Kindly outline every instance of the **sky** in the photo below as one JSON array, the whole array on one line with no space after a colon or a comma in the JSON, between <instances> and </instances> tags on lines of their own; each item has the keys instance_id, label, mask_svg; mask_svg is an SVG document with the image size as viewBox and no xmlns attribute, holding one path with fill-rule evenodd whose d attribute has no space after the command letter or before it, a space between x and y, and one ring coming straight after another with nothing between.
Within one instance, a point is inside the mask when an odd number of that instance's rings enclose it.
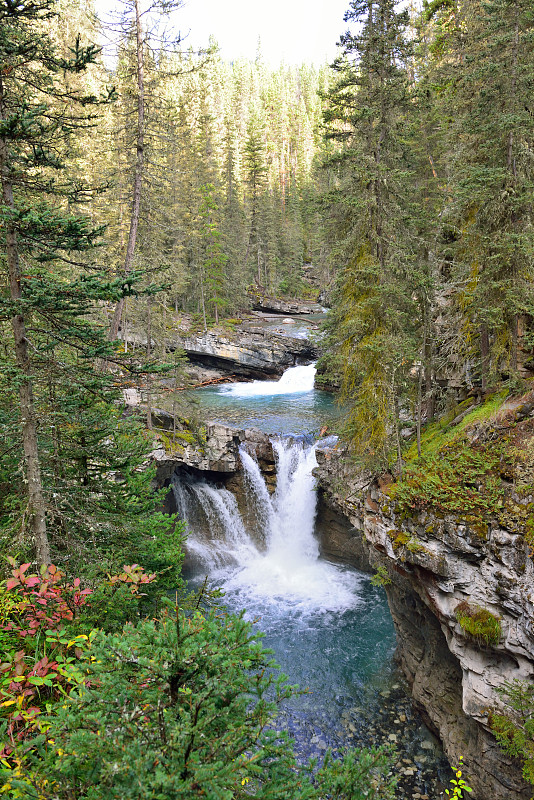
<instances>
[{"instance_id":1,"label":"sky","mask_svg":"<svg viewBox=\"0 0 534 800\"><path fill-rule=\"evenodd\" d=\"M182 34L189 34L184 45L196 47L208 44L209 35L213 35L220 47L223 59L231 60L241 57L255 59L259 36L263 60L274 65L283 61L289 64L311 63L320 64L332 61L336 54L336 42L348 26L343 21L343 16L349 5L349 0L184 0L183 8L176 13L176 24Z\"/></svg>"},{"instance_id":2,"label":"sky","mask_svg":"<svg viewBox=\"0 0 534 800\"><path fill-rule=\"evenodd\" d=\"M210 36L214 37L220 48L223 59L230 60L245 58L253 60L256 56L259 38L261 53L264 61L274 66L283 61L288 64L312 63L317 64L331 63L337 54L336 44L340 36L349 26L343 20L344 13L349 8L350 0L182 0L184 6L174 13L174 27L184 38L184 47L207 47ZM97 13L104 18L120 4L120 0L94 0ZM141 7L148 5L148 0L142 0Z\"/></svg>"}]
</instances>

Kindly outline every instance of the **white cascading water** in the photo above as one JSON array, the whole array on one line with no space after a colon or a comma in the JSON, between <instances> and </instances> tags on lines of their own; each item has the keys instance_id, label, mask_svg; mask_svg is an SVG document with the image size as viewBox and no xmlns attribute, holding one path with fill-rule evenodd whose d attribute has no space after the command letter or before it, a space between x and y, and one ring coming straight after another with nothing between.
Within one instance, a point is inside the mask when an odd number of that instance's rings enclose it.
<instances>
[{"instance_id":1,"label":"white cascading water","mask_svg":"<svg viewBox=\"0 0 534 800\"><path fill-rule=\"evenodd\" d=\"M230 563L237 564L256 550L245 530L235 497L227 490L214 487L205 482L185 483L174 476L172 486L179 517L188 523L191 534L187 540L187 550L202 564L212 569L220 568ZM202 537L195 533L195 528L209 531L209 537Z\"/></svg>"},{"instance_id":2,"label":"white cascading water","mask_svg":"<svg viewBox=\"0 0 534 800\"><path fill-rule=\"evenodd\" d=\"M298 366L287 369L278 381L263 381L257 380L250 383L232 383L221 386L220 392L234 397L249 398L307 392L313 390L316 371L315 364Z\"/></svg>"},{"instance_id":3,"label":"white cascading water","mask_svg":"<svg viewBox=\"0 0 534 800\"><path fill-rule=\"evenodd\" d=\"M355 576L334 565L319 559L319 548L314 532L316 508L316 494L312 468L316 466L315 447L288 440L274 440L273 445L277 459L277 486L274 496L270 495L257 462L242 448L241 453L249 510L261 532L261 542L257 543L246 531L234 497L226 490L203 483L180 484L177 479L173 487L179 515L186 520L190 533L187 540L187 550L210 571L213 579L228 593L238 596L243 607L257 607L258 602L288 606L299 613L340 610L355 606L358 602L355 586Z\"/></svg>"}]
</instances>

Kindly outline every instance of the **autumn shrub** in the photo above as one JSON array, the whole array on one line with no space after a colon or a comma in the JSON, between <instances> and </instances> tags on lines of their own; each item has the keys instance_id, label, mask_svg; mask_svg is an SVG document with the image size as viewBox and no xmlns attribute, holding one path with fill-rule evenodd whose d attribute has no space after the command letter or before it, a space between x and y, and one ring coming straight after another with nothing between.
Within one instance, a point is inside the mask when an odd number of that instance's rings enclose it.
<instances>
[{"instance_id":1,"label":"autumn shrub","mask_svg":"<svg viewBox=\"0 0 534 800\"><path fill-rule=\"evenodd\" d=\"M0 755L6 757L13 753L18 744L33 737L41 728L41 715L86 680L82 663L95 632L81 623L86 609L94 590L82 587L79 577L70 581L64 573L54 565L43 566L37 574L29 572L30 563L19 565L10 557L11 575L0 592L0 642L2 646L0 669L0 731L3 743ZM156 575L148 575L137 565L127 565L121 574L109 577L107 581L111 588L118 587L132 598L138 598L140 587L153 582Z\"/></svg>"}]
</instances>

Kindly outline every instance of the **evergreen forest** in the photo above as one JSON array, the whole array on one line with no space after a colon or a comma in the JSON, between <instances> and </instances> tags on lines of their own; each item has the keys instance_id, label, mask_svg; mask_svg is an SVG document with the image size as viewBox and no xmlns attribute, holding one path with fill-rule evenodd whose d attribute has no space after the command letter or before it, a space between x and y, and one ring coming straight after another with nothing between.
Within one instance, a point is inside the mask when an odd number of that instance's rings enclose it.
<instances>
[{"instance_id":1,"label":"evergreen forest","mask_svg":"<svg viewBox=\"0 0 534 800\"><path fill-rule=\"evenodd\" d=\"M215 41L196 52L174 32L180 0L126 0L105 25L87 0L0 0L0 550L0 796L38 800L297 798L394 798L395 784L388 753L379 748L326 756L322 765L300 765L288 737L273 727L277 706L297 691L280 676L251 623L225 612L217 590L189 591L181 576L184 523L162 511L163 492L154 490L152 406L164 384L184 382L184 354L167 346L176 330L233 332L258 297L320 302L328 308L316 383L336 393L344 413L338 431L356 468L403 475L407 440L415 462L421 455L427 427L467 399L528 391L534 370L534 6L531 0L349 0L337 59L330 65L268 66L259 49L255 61L223 61ZM124 414L124 389L142 388L148 414ZM191 440L202 441L202 422L179 406ZM513 746L532 768L532 732Z\"/></svg>"}]
</instances>

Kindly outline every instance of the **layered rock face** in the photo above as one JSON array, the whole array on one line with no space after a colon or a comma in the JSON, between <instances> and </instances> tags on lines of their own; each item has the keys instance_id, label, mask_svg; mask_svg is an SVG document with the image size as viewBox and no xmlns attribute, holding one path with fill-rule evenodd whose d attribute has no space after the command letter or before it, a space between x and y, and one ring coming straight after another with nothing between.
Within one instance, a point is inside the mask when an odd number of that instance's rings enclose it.
<instances>
[{"instance_id":1,"label":"layered rock face","mask_svg":"<svg viewBox=\"0 0 534 800\"><path fill-rule=\"evenodd\" d=\"M151 455L156 464L158 485L162 487L175 471L184 469L197 473L202 473L225 480L241 470L239 449L243 444L247 451L256 458L264 473L273 475L275 471L275 460L270 440L267 435L257 429L240 430L217 423L207 423L205 437L203 443L174 443L170 451L162 446L154 451Z\"/></svg>"},{"instance_id":2,"label":"layered rock face","mask_svg":"<svg viewBox=\"0 0 534 800\"><path fill-rule=\"evenodd\" d=\"M197 334L177 333L166 342L166 350L171 351L182 348L191 360L244 377L263 378L281 374L288 368L300 362L308 363L318 357L317 348L306 339L289 337L259 329L228 334L215 331ZM146 337L129 335L127 342L146 347Z\"/></svg>"},{"instance_id":3,"label":"layered rock face","mask_svg":"<svg viewBox=\"0 0 534 800\"><path fill-rule=\"evenodd\" d=\"M323 309L321 305L317 303L304 303L297 301L287 301L271 297L257 295L259 296L251 296L253 310L290 315L304 315L320 313Z\"/></svg>"},{"instance_id":4,"label":"layered rock face","mask_svg":"<svg viewBox=\"0 0 534 800\"><path fill-rule=\"evenodd\" d=\"M530 800L532 792L522 780L520 765L506 757L490 731L490 713L504 709L497 689L510 680L531 681L534 676L534 566L524 537L491 522L483 534L451 516L421 512L408 519L398 518L387 492L388 479L375 480L369 475L355 476L343 453L319 453L320 466L317 472L321 501L337 519L346 518L352 527L343 536L343 525L333 525L330 537L327 525L322 530L323 548L331 557L357 564L363 547L373 568L381 568L398 639L398 660L412 687L413 697L440 736L452 765L462 756L475 800ZM501 633L494 645L468 635L457 619L457 608L466 606L486 610L500 620Z\"/></svg>"},{"instance_id":5,"label":"layered rock face","mask_svg":"<svg viewBox=\"0 0 534 800\"><path fill-rule=\"evenodd\" d=\"M305 339L295 339L259 330L241 332L237 338L210 332L192 337L184 337L174 342L175 346L183 348L189 357L220 367L225 366L237 374L259 378L271 375L280 375L288 368L297 364L298 360L311 360L317 356L317 350Z\"/></svg>"}]
</instances>

